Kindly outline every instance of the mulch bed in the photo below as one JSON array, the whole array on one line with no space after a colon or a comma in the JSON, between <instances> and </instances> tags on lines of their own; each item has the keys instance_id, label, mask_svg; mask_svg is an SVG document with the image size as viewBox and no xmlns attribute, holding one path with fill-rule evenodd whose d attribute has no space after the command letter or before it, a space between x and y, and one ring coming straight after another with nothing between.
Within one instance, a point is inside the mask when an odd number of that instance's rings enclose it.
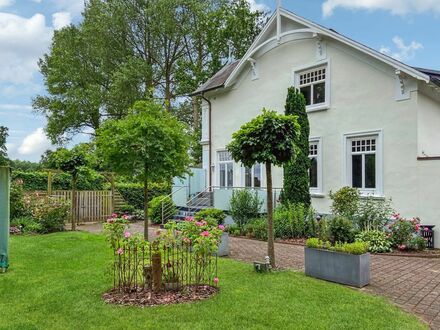
<instances>
[{"instance_id":1,"label":"mulch bed","mask_svg":"<svg viewBox=\"0 0 440 330\"><path fill-rule=\"evenodd\" d=\"M393 250L393 252L387 253L382 253L376 255L386 256L407 257L429 258L440 258L440 249L431 249L433 250L415 251L405 251Z\"/></svg>"},{"instance_id":2,"label":"mulch bed","mask_svg":"<svg viewBox=\"0 0 440 330\"><path fill-rule=\"evenodd\" d=\"M103 294L103 300L107 303L121 305L135 306L144 307L162 305L167 305L197 301L206 299L217 293L219 289L215 287L207 285L192 285L186 287L179 291L166 291L154 292L150 290L141 290L129 293L120 291L116 289L113 289Z\"/></svg>"}]
</instances>

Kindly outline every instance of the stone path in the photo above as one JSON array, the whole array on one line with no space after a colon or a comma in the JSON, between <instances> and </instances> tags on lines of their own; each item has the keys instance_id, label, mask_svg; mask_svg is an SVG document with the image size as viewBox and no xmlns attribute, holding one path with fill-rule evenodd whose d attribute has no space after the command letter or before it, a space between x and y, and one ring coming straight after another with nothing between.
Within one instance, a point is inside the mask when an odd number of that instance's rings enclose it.
<instances>
[{"instance_id":1,"label":"stone path","mask_svg":"<svg viewBox=\"0 0 440 330\"><path fill-rule=\"evenodd\" d=\"M370 285L360 290L387 297L407 311L415 314L430 324L432 329L440 329L440 259L434 259L410 257L382 256L372 255L372 269ZM247 262L252 262L256 260L263 260L266 254L266 242L230 237L231 258ZM304 270L304 248L300 246L275 243L277 265L284 268L292 268L298 270ZM102 231L102 224L92 224L78 227L78 229L97 233ZM143 223L136 223L131 226L132 231L143 231ZM157 229L151 228L150 233L152 237Z\"/></svg>"}]
</instances>

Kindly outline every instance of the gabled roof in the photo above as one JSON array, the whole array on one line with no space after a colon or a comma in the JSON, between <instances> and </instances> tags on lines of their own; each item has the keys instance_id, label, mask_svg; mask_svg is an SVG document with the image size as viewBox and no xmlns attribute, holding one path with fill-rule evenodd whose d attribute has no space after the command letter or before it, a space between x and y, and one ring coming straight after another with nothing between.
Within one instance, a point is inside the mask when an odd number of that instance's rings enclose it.
<instances>
[{"instance_id":1,"label":"gabled roof","mask_svg":"<svg viewBox=\"0 0 440 330\"><path fill-rule=\"evenodd\" d=\"M234 61L236 62L229 63L227 64L219 71L206 82L200 86L197 90L192 93L192 95L201 94L201 93L216 89L222 87L223 87L225 82L237 65L238 65L239 61Z\"/></svg>"},{"instance_id":2,"label":"gabled roof","mask_svg":"<svg viewBox=\"0 0 440 330\"><path fill-rule=\"evenodd\" d=\"M389 65L396 70L404 73L416 79L424 81L427 83L431 82L437 85L440 84L440 75L439 71L415 68L405 64L362 44L355 41L333 30L324 27L299 16L287 10L281 8L272 15L263 29L242 59L224 67L216 74L204 84L197 89L193 94L199 94L204 92L222 87L228 87L233 84L251 57L259 48L272 42L280 42L282 37L295 32L291 31L281 33L281 29L279 26L281 23L281 17L285 18L299 24L306 28L296 30L296 32L307 33L312 33L317 36L324 36L336 40L353 48ZM277 35L268 39L268 32L277 25Z\"/></svg>"}]
</instances>

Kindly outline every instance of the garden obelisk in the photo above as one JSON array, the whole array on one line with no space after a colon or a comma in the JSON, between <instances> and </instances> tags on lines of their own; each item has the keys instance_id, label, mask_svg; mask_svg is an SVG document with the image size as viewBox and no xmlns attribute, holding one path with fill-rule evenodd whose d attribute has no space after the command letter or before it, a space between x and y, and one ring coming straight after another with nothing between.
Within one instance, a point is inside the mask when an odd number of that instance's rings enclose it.
<instances>
[{"instance_id":1,"label":"garden obelisk","mask_svg":"<svg viewBox=\"0 0 440 330\"><path fill-rule=\"evenodd\" d=\"M10 167L0 167L0 273L5 273L9 265L8 264L8 256L9 234L9 228L10 206Z\"/></svg>"}]
</instances>

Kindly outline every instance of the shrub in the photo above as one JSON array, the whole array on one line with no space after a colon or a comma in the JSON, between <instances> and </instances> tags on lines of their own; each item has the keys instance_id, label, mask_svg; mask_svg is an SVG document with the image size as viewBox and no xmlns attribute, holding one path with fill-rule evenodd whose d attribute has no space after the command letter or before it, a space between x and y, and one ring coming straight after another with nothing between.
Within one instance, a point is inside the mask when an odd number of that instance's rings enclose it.
<instances>
[{"instance_id":1,"label":"shrub","mask_svg":"<svg viewBox=\"0 0 440 330\"><path fill-rule=\"evenodd\" d=\"M408 249L411 250L421 251L426 249L427 243L426 239L420 236L415 236L409 241L408 245Z\"/></svg>"},{"instance_id":2,"label":"shrub","mask_svg":"<svg viewBox=\"0 0 440 330\"><path fill-rule=\"evenodd\" d=\"M209 222L210 222L211 219L214 225L224 224L224 221L226 217L225 213L222 210L213 208L208 208L206 209L200 210L200 211L196 213L194 217L196 221L205 220Z\"/></svg>"},{"instance_id":3,"label":"shrub","mask_svg":"<svg viewBox=\"0 0 440 330\"><path fill-rule=\"evenodd\" d=\"M245 225L244 230L245 232L248 237L266 241L268 237L267 232L267 220L264 218L255 218L257 219L253 219Z\"/></svg>"},{"instance_id":4,"label":"shrub","mask_svg":"<svg viewBox=\"0 0 440 330\"><path fill-rule=\"evenodd\" d=\"M382 230L384 226L389 220L394 212L393 208L391 206L391 200L375 200L371 197L367 197L360 201L357 213L355 216L355 220L358 228L363 231L378 230Z\"/></svg>"},{"instance_id":5,"label":"shrub","mask_svg":"<svg viewBox=\"0 0 440 330\"><path fill-rule=\"evenodd\" d=\"M321 218L321 219L317 221L316 231L316 235L319 239L323 241L327 241L330 240L330 236L329 221L324 217Z\"/></svg>"},{"instance_id":6,"label":"shrub","mask_svg":"<svg viewBox=\"0 0 440 330\"><path fill-rule=\"evenodd\" d=\"M241 231L238 225L236 224L226 225L226 230L230 235L235 236L239 236L241 235Z\"/></svg>"},{"instance_id":7,"label":"shrub","mask_svg":"<svg viewBox=\"0 0 440 330\"><path fill-rule=\"evenodd\" d=\"M127 204L123 205L120 209L120 213L121 212L125 214L131 214L135 211L135 207L131 205Z\"/></svg>"},{"instance_id":8,"label":"shrub","mask_svg":"<svg viewBox=\"0 0 440 330\"><path fill-rule=\"evenodd\" d=\"M69 220L70 212L71 207L69 203L65 201L60 200L53 198L41 198L37 196L28 196L26 200L26 205L29 205L32 210L32 215L33 219L41 225L40 233L50 233L54 232L63 231L65 223Z\"/></svg>"},{"instance_id":9,"label":"shrub","mask_svg":"<svg viewBox=\"0 0 440 330\"><path fill-rule=\"evenodd\" d=\"M163 203L164 217L165 222L173 218L176 212L176 207L174 203L171 198L172 197L166 196L157 196L150 201L149 206L149 217L153 224L162 224L162 205Z\"/></svg>"},{"instance_id":10,"label":"shrub","mask_svg":"<svg viewBox=\"0 0 440 330\"><path fill-rule=\"evenodd\" d=\"M260 200L256 191L254 193L248 190L244 189L245 190L234 190L230 202L230 209L231 215L240 228L243 229L245 224L247 224L250 220L258 217L262 206L262 201Z\"/></svg>"},{"instance_id":11,"label":"shrub","mask_svg":"<svg viewBox=\"0 0 440 330\"><path fill-rule=\"evenodd\" d=\"M130 219L135 220L143 220L145 219L144 214L144 210L139 209L135 209L132 213L132 218Z\"/></svg>"},{"instance_id":12,"label":"shrub","mask_svg":"<svg viewBox=\"0 0 440 330\"><path fill-rule=\"evenodd\" d=\"M346 218L341 216L335 216L329 223L329 230L332 243L333 242L340 242L344 243L348 242L349 243L354 241L354 230L352 222Z\"/></svg>"},{"instance_id":13,"label":"shrub","mask_svg":"<svg viewBox=\"0 0 440 330\"><path fill-rule=\"evenodd\" d=\"M420 226L420 218L415 218L408 220L400 216L400 214L396 213L392 217L390 224L386 226L389 230L391 235L391 239L394 246L406 246L402 249L406 249L412 239L417 236Z\"/></svg>"},{"instance_id":14,"label":"shrub","mask_svg":"<svg viewBox=\"0 0 440 330\"><path fill-rule=\"evenodd\" d=\"M316 222L314 218L314 211L311 207L306 207L302 204L285 204L276 208L274 214L274 225L275 237L280 238L289 238L306 237L315 236L316 232Z\"/></svg>"},{"instance_id":15,"label":"shrub","mask_svg":"<svg viewBox=\"0 0 440 330\"><path fill-rule=\"evenodd\" d=\"M330 198L333 200L331 208L334 215L337 215L352 219L358 211L360 196L358 189L350 187L343 187L334 193L330 192Z\"/></svg>"},{"instance_id":16,"label":"shrub","mask_svg":"<svg viewBox=\"0 0 440 330\"><path fill-rule=\"evenodd\" d=\"M375 253L380 253L391 252L392 243L391 241L385 232L377 230L373 230L371 231L364 231L357 234L355 240L358 242L364 242L369 244L369 251Z\"/></svg>"},{"instance_id":17,"label":"shrub","mask_svg":"<svg viewBox=\"0 0 440 330\"><path fill-rule=\"evenodd\" d=\"M31 211L27 206L26 208L24 197L24 193L22 185L15 182L12 182L10 192L10 218L13 219L25 216L27 216L31 215Z\"/></svg>"},{"instance_id":18,"label":"shrub","mask_svg":"<svg viewBox=\"0 0 440 330\"><path fill-rule=\"evenodd\" d=\"M41 232L43 228L41 224L36 221L30 216L26 216L22 217L14 218L10 223L11 227L17 227L20 231L20 233L26 234L39 233Z\"/></svg>"}]
</instances>

